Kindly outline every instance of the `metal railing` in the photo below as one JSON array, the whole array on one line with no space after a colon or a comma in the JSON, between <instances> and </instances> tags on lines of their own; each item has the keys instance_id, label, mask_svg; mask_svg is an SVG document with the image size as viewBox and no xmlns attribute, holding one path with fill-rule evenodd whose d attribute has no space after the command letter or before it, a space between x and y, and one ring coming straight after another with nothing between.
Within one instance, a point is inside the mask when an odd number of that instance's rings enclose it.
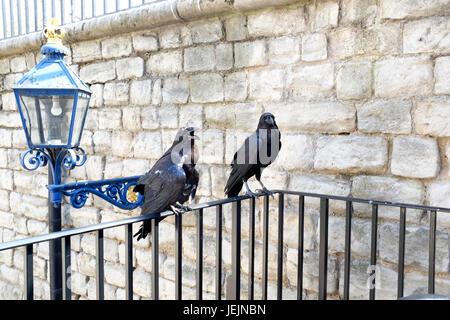
<instances>
[{"instance_id":1,"label":"metal railing","mask_svg":"<svg viewBox=\"0 0 450 320\"><path fill-rule=\"evenodd\" d=\"M165 0L1 0L0 31L0 40L10 38L43 30L49 23L51 18L57 18L59 22L63 25L91 18L105 15L155 2L163 1Z\"/></svg>"},{"instance_id":2,"label":"metal railing","mask_svg":"<svg viewBox=\"0 0 450 320\"><path fill-rule=\"evenodd\" d=\"M352 237L351 226L353 211L353 203L361 203L371 205L371 230L370 265L375 266L377 261L378 210L380 206L395 207L399 208L400 224L398 262L397 298L403 298L404 292L405 243L406 215L408 209L416 209L429 212L429 253L428 276L428 293L435 294L436 219L438 212L450 213L450 208L445 208L370 200L300 192L278 190L274 192L278 197L278 213L276 298L283 299L283 239L285 196L298 196L298 242L297 299L301 301L303 290L303 269L305 198L320 198L319 255L319 270L318 299L323 300L327 299L328 222L330 200L346 202L343 299L348 300L350 296L350 285L351 241ZM69 229L49 234L22 239L0 244L0 251L25 247L24 276L24 298L34 299L33 280L33 245L43 242L62 241L62 259L63 299L71 299L70 279L71 271L71 236L96 232L96 299L104 299L104 229L125 226L125 267L126 299L133 299L133 250L132 225L145 220L151 220L152 226L152 299L159 299L159 241L158 218L173 215L171 211L130 218L73 229ZM222 231L223 205L232 203L232 273L231 282L226 289L226 299L240 300L241 286L241 203L249 199L249 232L248 299L255 299L255 199L248 196L241 196L233 198L209 202L192 206L192 210L197 213L196 220L196 299L203 300L203 209L216 207L216 251L215 298L219 301L222 297ZM262 300L268 299L268 280L269 218L270 198L266 195L257 195L263 198L263 241L262 282ZM182 300L182 215L175 215L175 299ZM374 284L369 291L369 300L375 300L376 287Z\"/></svg>"}]
</instances>

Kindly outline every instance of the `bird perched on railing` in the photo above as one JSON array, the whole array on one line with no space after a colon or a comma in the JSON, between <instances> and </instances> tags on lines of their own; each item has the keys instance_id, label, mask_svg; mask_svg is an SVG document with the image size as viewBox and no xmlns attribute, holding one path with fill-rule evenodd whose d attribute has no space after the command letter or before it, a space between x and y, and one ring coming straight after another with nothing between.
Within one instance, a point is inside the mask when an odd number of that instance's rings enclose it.
<instances>
[{"instance_id":1,"label":"bird perched on railing","mask_svg":"<svg viewBox=\"0 0 450 320\"><path fill-rule=\"evenodd\" d=\"M181 214L191 209L182 204L190 198L193 199L198 185L199 178L199 174L195 168L195 164L198 158L198 153L193 141L199 138L194 134L195 128L190 127L188 128L180 128L172 145L147 173L139 179L133 191L141 194L145 197L140 215L146 215L161 212L167 210L171 210L176 214ZM151 221L145 220L138 232L134 235L139 240L145 238L151 231Z\"/></svg>"},{"instance_id":2,"label":"bird perched on railing","mask_svg":"<svg viewBox=\"0 0 450 320\"><path fill-rule=\"evenodd\" d=\"M250 196L254 197L255 195L250 189L247 182L254 175L262 188L262 190L257 190L272 196L272 193L264 185L261 180L262 171L275 160L281 148L281 135L277 125L273 114L269 113L264 113L260 117L256 132L246 138L244 143L234 155L231 165L232 169L224 191L230 198L238 195L245 183L246 193Z\"/></svg>"}]
</instances>

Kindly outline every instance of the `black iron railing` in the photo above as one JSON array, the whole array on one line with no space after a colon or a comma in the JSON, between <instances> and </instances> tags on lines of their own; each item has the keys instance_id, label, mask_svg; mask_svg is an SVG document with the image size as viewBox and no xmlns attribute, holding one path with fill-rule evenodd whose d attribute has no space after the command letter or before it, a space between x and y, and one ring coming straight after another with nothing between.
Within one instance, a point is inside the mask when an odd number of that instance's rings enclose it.
<instances>
[{"instance_id":1,"label":"black iron railing","mask_svg":"<svg viewBox=\"0 0 450 320\"><path fill-rule=\"evenodd\" d=\"M353 203L363 203L372 206L370 262L372 266L376 266L377 252L378 213L379 206L399 207L400 222L398 264L397 298L403 298L404 292L405 241L406 215L408 208L430 212L429 241L428 293L435 294L436 217L438 212L450 213L450 208L443 208L409 204L386 202L310 193L276 190L275 194L278 198L277 271L277 299L283 299L283 239L285 196L298 196L298 244L297 299L301 300L303 291L303 267L305 198L320 198L319 255L319 275L318 298L322 300L327 298L328 221L330 199L346 202L345 228L344 277L344 299L349 299L349 293L351 277L350 269L351 255L351 224L353 212ZM33 245L43 242L61 241L63 264L62 272L63 280L63 299L71 299L71 290L68 284L71 273L71 237L92 232L96 232L96 287L97 299L104 299L104 229L125 226L125 237L126 299L133 299L133 240L132 228L133 224L151 219L152 227L152 244L153 248L152 261L152 299L159 299L159 247L159 239L158 218L174 214L170 211L144 216L135 217L73 229L69 229L49 234L22 239L0 244L0 251L21 247L25 247L24 280L24 297L29 300L34 298L33 269ZM197 232L196 251L197 258L196 271L196 298L200 301L203 297L203 209L216 207L216 271L215 298L219 301L222 297L222 231L223 205L232 203L232 277L226 292L227 299L240 300L241 278L241 209L242 201L249 200L248 299L253 300L255 295L255 199L248 196L241 196L233 198L209 202L192 206L192 210L196 212L196 228ZM263 198L263 250L262 273L262 300L268 299L268 280L269 218L270 197L266 195L257 195ZM182 299L182 215L177 215L175 221L175 299ZM376 288L374 284L369 291L369 299L375 299Z\"/></svg>"}]
</instances>

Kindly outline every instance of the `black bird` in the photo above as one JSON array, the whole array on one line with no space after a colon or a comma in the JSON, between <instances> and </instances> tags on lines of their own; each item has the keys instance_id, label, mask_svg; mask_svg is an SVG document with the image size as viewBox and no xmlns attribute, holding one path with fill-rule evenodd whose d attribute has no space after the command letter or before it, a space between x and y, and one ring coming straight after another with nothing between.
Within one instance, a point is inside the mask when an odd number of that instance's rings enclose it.
<instances>
[{"instance_id":1,"label":"black bird","mask_svg":"<svg viewBox=\"0 0 450 320\"><path fill-rule=\"evenodd\" d=\"M242 188L243 184L245 184L247 194L254 197L255 195L248 186L247 181L254 175L262 187L262 190L258 190L270 195L273 194L264 185L261 180L262 171L275 160L281 148L281 135L277 125L273 114L269 113L264 113L260 118L256 132L249 136L239 150L235 153L231 164L232 170L224 191L228 198L234 197L238 195Z\"/></svg>"},{"instance_id":2,"label":"black bird","mask_svg":"<svg viewBox=\"0 0 450 320\"><path fill-rule=\"evenodd\" d=\"M179 201L184 199L184 195L188 186L187 175L183 167L190 164L192 157L193 149L191 152L191 147L193 139L198 139L193 133L192 128L181 128L178 132L175 140L172 145L147 173L140 178L133 191L139 193L144 196L144 203L141 211L141 215L146 215L160 212L171 209L175 214L180 214L190 209L181 205ZM146 220L138 231L134 236L139 240L145 238L151 231L151 221ZM188 196L192 193L192 186L190 186Z\"/></svg>"}]
</instances>

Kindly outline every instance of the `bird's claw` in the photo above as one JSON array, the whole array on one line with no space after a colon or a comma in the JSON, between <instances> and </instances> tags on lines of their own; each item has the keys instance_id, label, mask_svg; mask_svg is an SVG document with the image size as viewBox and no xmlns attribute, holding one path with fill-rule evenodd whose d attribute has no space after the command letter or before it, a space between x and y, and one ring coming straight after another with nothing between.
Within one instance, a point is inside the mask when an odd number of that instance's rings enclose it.
<instances>
[{"instance_id":1,"label":"bird's claw","mask_svg":"<svg viewBox=\"0 0 450 320\"><path fill-rule=\"evenodd\" d=\"M255 198L258 196L256 194L248 190L248 192L247 190L245 194L247 194L245 195Z\"/></svg>"},{"instance_id":2,"label":"bird's claw","mask_svg":"<svg viewBox=\"0 0 450 320\"><path fill-rule=\"evenodd\" d=\"M179 203L176 203L175 207L179 209L184 211L185 212L192 211L192 208L188 206L185 206Z\"/></svg>"},{"instance_id":3,"label":"bird's claw","mask_svg":"<svg viewBox=\"0 0 450 320\"><path fill-rule=\"evenodd\" d=\"M256 190L257 192L265 194L272 197L274 200L275 196L274 198L274 193L266 188L262 188L264 189L258 189Z\"/></svg>"},{"instance_id":4,"label":"bird's claw","mask_svg":"<svg viewBox=\"0 0 450 320\"><path fill-rule=\"evenodd\" d=\"M186 211L181 208L178 208L172 205L171 204L170 208L173 213L174 211L174 214L178 215L176 216L184 214Z\"/></svg>"}]
</instances>

